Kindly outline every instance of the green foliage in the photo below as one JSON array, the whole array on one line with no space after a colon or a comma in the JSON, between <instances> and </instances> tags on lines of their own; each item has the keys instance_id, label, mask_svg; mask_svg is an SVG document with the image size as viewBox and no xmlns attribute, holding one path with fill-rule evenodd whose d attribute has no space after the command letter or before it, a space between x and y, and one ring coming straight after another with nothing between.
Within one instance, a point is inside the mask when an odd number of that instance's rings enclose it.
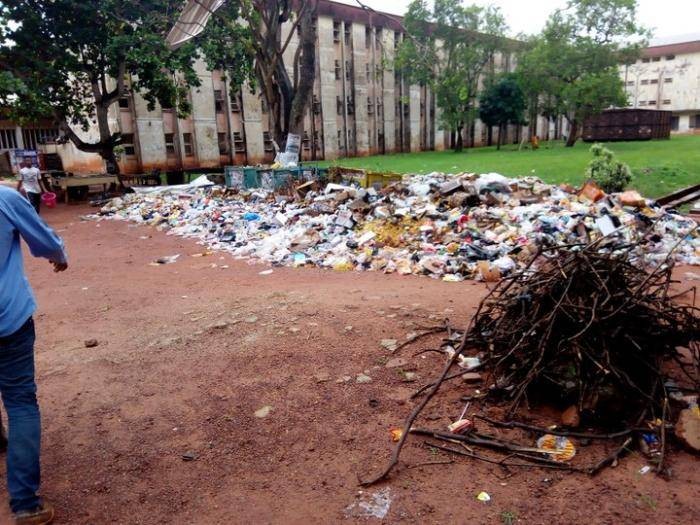
<instances>
[{"instance_id":1,"label":"green foliage","mask_svg":"<svg viewBox=\"0 0 700 525\"><path fill-rule=\"evenodd\" d=\"M497 172L509 177L536 176L549 183L567 183L578 186L584 183L586 169L591 159L590 145L579 141L573 148L565 148L562 141L542 141L538 150L525 149L519 150L518 145L505 145L500 152L494 147L473 148L466 154L459 155L449 151L431 151L341 159L335 163L342 166L363 168L375 171L427 174L436 171L448 173L470 172L479 173ZM698 183L697 175L700 171L700 135L675 135L669 140L617 142L607 146L614 151L617 157L632 168L634 177L629 186L645 196L655 198ZM328 161L319 164L324 166L332 163Z\"/></svg>"},{"instance_id":2,"label":"green foliage","mask_svg":"<svg viewBox=\"0 0 700 525\"><path fill-rule=\"evenodd\" d=\"M505 19L496 7L463 6L460 0L435 0L432 11L425 0L414 0L409 6L403 21L408 32L396 55L396 65L411 82L430 86L435 92L437 106L441 109L440 122L443 128L458 130L470 125L477 117L476 102L480 79L486 74L494 54L505 46L504 34L506 29Z\"/></svg>"},{"instance_id":3,"label":"green foliage","mask_svg":"<svg viewBox=\"0 0 700 525\"><path fill-rule=\"evenodd\" d=\"M517 520L517 514L513 511L507 510L503 510L505 511L502 511L500 516L501 520L502 525L513 525Z\"/></svg>"},{"instance_id":4,"label":"green foliage","mask_svg":"<svg viewBox=\"0 0 700 525\"><path fill-rule=\"evenodd\" d=\"M576 128L589 116L599 113L603 109L610 106L626 106L627 100L618 71L619 64L635 60L648 32L636 23L637 0L571 0L566 8L551 15L542 33L529 41L519 62L518 73L531 105L536 105L539 111L549 116L565 115L571 124Z\"/></svg>"},{"instance_id":5,"label":"green foliage","mask_svg":"<svg viewBox=\"0 0 700 525\"><path fill-rule=\"evenodd\" d=\"M613 152L602 145L596 142L590 149L593 157L586 171L586 177L593 179L606 193L618 192L623 191L632 179L632 172L628 165L618 160Z\"/></svg>"},{"instance_id":6,"label":"green foliage","mask_svg":"<svg viewBox=\"0 0 700 525\"><path fill-rule=\"evenodd\" d=\"M479 96L479 117L487 126L501 126L509 124L517 124L522 125L526 124L524 113L526 106L525 97L522 89L513 75L503 75L488 86Z\"/></svg>"},{"instance_id":7,"label":"green foliage","mask_svg":"<svg viewBox=\"0 0 700 525\"><path fill-rule=\"evenodd\" d=\"M33 1L11 0L0 3L0 63L5 79L0 81L0 103L9 108L12 117L22 121L51 116L63 131L78 147L87 151L111 151L120 141L119 133L110 133L106 111L130 90L141 94L152 110L156 103L175 108L181 116L189 111L188 88L201 82L193 67L201 49L209 67L221 67L227 70L233 83L239 85L248 77L252 67L249 50L250 40L246 28L224 21L238 19L241 5L238 1L226 2L220 17L213 17L210 26L200 37L174 51L166 46L165 37L175 22L184 2L173 0L37 0ZM71 133L71 127L87 128L96 121L100 129L100 142L87 145Z\"/></svg>"}]
</instances>

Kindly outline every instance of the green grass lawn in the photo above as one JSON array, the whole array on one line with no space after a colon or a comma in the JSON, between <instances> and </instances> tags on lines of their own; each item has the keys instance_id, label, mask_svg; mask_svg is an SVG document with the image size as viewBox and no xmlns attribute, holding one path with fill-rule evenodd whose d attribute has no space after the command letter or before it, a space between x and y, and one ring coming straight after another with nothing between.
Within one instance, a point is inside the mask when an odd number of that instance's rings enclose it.
<instances>
[{"instance_id":1,"label":"green grass lawn","mask_svg":"<svg viewBox=\"0 0 700 525\"><path fill-rule=\"evenodd\" d=\"M458 154L450 151L440 152L425 152L341 159L333 162L320 162L320 166L339 165L381 171L424 174L436 171L449 173L468 172L497 172L507 176L518 176L535 175L550 183L565 182L578 185L584 180L586 167L592 156L589 151L591 145L579 141L574 148L565 148L563 142L542 143L539 150L524 149L520 152L517 145L504 146L499 152L493 147L468 149ZM609 143L605 145L614 151L619 159L627 163L633 170L635 177L629 186L650 197L657 197L687 186L700 183L700 136L675 136L668 140Z\"/></svg>"}]
</instances>

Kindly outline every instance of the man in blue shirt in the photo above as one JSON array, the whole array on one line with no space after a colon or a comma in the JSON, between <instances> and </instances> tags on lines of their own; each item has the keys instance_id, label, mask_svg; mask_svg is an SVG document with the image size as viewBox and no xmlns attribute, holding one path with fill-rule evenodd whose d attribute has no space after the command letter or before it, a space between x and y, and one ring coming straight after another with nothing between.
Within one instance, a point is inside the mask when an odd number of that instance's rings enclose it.
<instances>
[{"instance_id":1,"label":"man in blue shirt","mask_svg":"<svg viewBox=\"0 0 700 525\"><path fill-rule=\"evenodd\" d=\"M62 241L39 217L29 202L16 191L0 185L0 391L9 421L9 430L7 454L7 485L16 524L21 525L29 524L38 525L51 523L55 511L50 504L41 502L37 494L40 482L40 439L41 427L34 375L34 346L35 334L32 316L36 307L34 297L28 281L24 274L20 238L24 239L32 255L48 259L57 273L67 269L67 260Z\"/></svg>"}]
</instances>

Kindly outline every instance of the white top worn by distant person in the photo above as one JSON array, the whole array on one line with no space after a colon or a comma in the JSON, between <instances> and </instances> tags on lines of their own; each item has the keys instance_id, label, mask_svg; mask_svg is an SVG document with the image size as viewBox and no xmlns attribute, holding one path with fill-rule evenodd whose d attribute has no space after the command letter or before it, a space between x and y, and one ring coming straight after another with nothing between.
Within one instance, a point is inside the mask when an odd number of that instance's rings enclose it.
<instances>
[{"instance_id":1,"label":"white top worn by distant person","mask_svg":"<svg viewBox=\"0 0 700 525\"><path fill-rule=\"evenodd\" d=\"M40 171L37 167L31 167L22 167L19 171L18 179L22 182L22 186L26 192L38 194L43 193L40 184Z\"/></svg>"}]
</instances>

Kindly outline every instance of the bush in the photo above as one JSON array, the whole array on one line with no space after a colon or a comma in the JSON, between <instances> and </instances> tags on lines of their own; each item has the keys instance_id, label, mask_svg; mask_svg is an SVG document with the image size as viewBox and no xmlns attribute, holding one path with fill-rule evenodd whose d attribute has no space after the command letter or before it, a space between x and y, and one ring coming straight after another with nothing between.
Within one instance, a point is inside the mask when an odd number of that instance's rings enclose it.
<instances>
[{"instance_id":1,"label":"bush","mask_svg":"<svg viewBox=\"0 0 700 525\"><path fill-rule=\"evenodd\" d=\"M587 177L593 179L606 193L618 192L623 191L632 179L632 172L628 165L618 160L612 151L604 147L602 144L596 143L590 149L593 157L586 171Z\"/></svg>"}]
</instances>

